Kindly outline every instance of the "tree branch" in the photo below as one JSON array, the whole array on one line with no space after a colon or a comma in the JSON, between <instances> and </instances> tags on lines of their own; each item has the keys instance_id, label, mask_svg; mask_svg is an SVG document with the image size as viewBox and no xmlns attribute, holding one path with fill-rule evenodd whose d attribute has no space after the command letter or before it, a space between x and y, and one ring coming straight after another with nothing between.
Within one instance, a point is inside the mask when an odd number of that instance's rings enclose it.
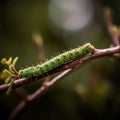
<instances>
[{"instance_id":1,"label":"tree branch","mask_svg":"<svg viewBox=\"0 0 120 120\"><path fill-rule=\"evenodd\" d=\"M105 23L110 37L112 41L113 46L115 46L119 45L120 41L119 43L119 35L117 33L117 26L114 25L112 19L112 12L110 8L104 8L103 14Z\"/></svg>"},{"instance_id":2,"label":"tree branch","mask_svg":"<svg viewBox=\"0 0 120 120\"><path fill-rule=\"evenodd\" d=\"M63 70L74 68L75 66L79 66L79 65L84 63L90 60L97 58L102 58L100 57L111 55L116 53L120 53L120 47L118 44L118 46L110 48L102 49L96 49L96 51L92 54L84 57L78 60L74 61L70 63L68 63L53 70L51 70L48 74L44 74L44 76L42 75L36 77L30 78L25 78L19 79L15 81L14 81L13 85L13 89L17 88L32 82L40 79L41 78L48 76L49 76L58 72L65 71ZM0 92L6 91L10 85L11 84L2 84L4 85L0 85Z\"/></svg>"},{"instance_id":3,"label":"tree branch","mask_svg":"<svg viewBox=\"0 0 120 120\"><path fill-rule=\"evenodd\" d=\"M45 85L43 82L43 85L35 92L31 95L28 96L20 102L17 106L13 111L9 118L9 120L12 120L16 118L17 117L19 117L24 110L30 103L34 101L39 97L44 94L47 90L60 80L64 77L68 75L72 70L73 69L69 69L63 72L52 80L48 82L45 82Z\"/></svg>"}]
</instances>

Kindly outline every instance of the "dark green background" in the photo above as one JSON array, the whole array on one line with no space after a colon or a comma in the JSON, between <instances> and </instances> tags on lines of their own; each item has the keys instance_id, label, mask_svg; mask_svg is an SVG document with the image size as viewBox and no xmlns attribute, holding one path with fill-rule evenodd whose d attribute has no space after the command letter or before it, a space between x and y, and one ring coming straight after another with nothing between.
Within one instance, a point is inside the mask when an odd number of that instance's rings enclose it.
<instances>
[{"instance_id":1,"label":"dark green background","mask_svg":"<svg viewBox=\"0 0 120 120\"><path fill-rule=\"evenodd\" d=\"M108 119L110 120L118 118L120 119L120 91L119 87L120 81L119 70L120 66L120 62L112 58L105 57L91 62L84 66L80 69L76 71L72 74L65 78L51 89L41 98L36 102L30 105L21 116L19 119L22 120L31 120L35 119L54 120L86 120L90 119L95 120L104 120ZM60 52L69 48L73 48L80 44L86 43L90 40L84 38L84 41L75 42L73 41L74 44L70 46L67 42L64 41L64 31L59 31L59 35L53 32L51 26L52 26L48 16L48 9L49 1L39 0L1 0L0 3L0 60L4 57L9 58L10 56L14 58L14 57L18 56L19 58L16 68L19 69L23 68L27 66L36 65L38 62L38 53L34 43L32 39L32 35L34 32L38 32L42 35L44 42L45 49L48 57L53 56ZM100 36L94 38L95 34L91 27L91 37L90 42L98 48L103 48L108 47L111 43L103 21L102 12L102 7L109 6L113 11L113 20L115 24L119 25L120 17L120 0L94 0L95 12L95 16L94 20L101 28L101 32ZM21 101L21 97L14 92L8 96L4 93L0 94L0 119L2 120L6 119L17 104ZM42 82L38 81L30 84L24 87L31 93L37 89ZM4 66L0 65L1 72L4 68ZM89 36L87 32L84 32L84 34ZM76 39L75 33L73 39ZM1 85L3 82L1 79ZM79 33L82 34L82 32Z\"/></svg>"}]
</instances>

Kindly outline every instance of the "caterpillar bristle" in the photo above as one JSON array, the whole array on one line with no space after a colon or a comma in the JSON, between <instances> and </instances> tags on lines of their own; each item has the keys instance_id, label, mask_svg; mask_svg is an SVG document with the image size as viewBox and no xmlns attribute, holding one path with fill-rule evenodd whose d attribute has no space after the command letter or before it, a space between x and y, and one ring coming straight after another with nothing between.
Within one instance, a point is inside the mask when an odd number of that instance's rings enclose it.
<instances>
[{"instance_id":1,"label":"caterpillar bristle","mask_svg":"<svg viewBox=\"0 0 120 120\"><path fill-rule=\"evenodd\" d=\"M49 60L46 60L43 64L41 61L41 64L39 64L36 66L29 67L21 70L19 71L20 77L29 77L41 75L50 71L51 70L52 70L57 67L58 67L67 63L78 59L85 56L86 55L90 54L91 53L95 50L94 46L93 46L89 43L86 44L82 46L80 46L74 49L68 49L70 50L63 52L65 53L60 54L55 57L51 56L53 57Z\"/></svg>"}]
</instances>

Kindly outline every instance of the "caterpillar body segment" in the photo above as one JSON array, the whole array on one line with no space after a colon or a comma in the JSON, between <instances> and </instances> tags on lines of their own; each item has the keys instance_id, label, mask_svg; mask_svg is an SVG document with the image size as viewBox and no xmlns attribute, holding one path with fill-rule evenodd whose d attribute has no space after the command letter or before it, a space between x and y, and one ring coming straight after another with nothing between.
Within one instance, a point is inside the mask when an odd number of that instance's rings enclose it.
<instances>
[{"instance_id":1,"label":"caterpillar body segment","mask_svg":"<svg viewBox=\"0 0 120 120\"><path fill-rule=\"evenodd\" d=\"M88 54L93 52L94 51L94 47L89 43L88 43L84 45L74 49L70 50L59 55L43 63L36 66L29 67L19 71L20 78L29 77L27 78L32 77L33 77L41 75L46 73L56 68L69 62L71 62L75 60L80 59L80 58L86 56L84 55L88 55Z\"/></svg>"}]
</instances>

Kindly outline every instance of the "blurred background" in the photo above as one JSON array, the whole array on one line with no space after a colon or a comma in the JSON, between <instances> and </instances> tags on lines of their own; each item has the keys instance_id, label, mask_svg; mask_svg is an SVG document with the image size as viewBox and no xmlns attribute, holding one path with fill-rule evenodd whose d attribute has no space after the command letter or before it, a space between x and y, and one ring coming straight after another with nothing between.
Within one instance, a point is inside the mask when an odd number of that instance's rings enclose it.
<instances>
[{"instance_id":1,"label":"blurred background","mask_svg":"<svg viewBox=\"0 0 120 120\"><path fill-rule=\"evenodd\" d=\"M89 42L96 46L98 48L105 48L110 46L111 42L110 38L106 29L105 23L102 15L103 13L103 8L107 6L111 8L113 13L113 20L115 24L120 25L120 0L54 0L1 0L0 3L0 59L5 58L14 57L18 56L19 60L16 67L18 70L27 66L35 65L39 62L38 56L38 52L32 38L32 35L37 32L42 36L47 57L48 58L55 55L60 52L69 48L73 48L79 45ZM36 102L28 107L19 119L22 120L31 120L36 119L53 120L57 119L58 120L86 120L90 119L95 120L107 120L120 119L120 86L119 88L120 81L119 70L120 66L120 62L112 58L105 57L100 59L94 60L90 62L64 79L47 92L45 95ZM0 119L4 120L8 117L11 112L15 107L22 99L19 95L14 92L8 96L4 93L0 93ZM28 85L24 87L31 93L33 92L40 86L41 82L37 81ZM0 65L0 71L4 70L4 66ZM5 82L1 80L0 83Z\"/></svg>"}]
</instances>

